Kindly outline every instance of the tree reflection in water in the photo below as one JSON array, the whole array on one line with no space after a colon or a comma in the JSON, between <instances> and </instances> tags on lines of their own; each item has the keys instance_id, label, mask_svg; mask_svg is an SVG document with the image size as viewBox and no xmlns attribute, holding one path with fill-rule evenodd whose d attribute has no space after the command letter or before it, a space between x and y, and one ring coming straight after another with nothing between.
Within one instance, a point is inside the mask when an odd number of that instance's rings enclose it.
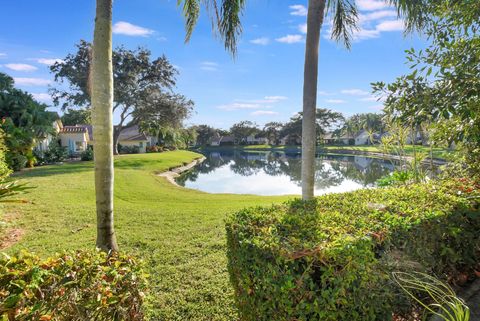
<instances>
[{"instance_id":1,"label":"tree reflection in water","mask_svg":"<svg viewBox=\"0 0 480 321\"><path fill-rule=\"evenodd\" d=\"M206 160L190 171L180 176L176 181L179 185L211 192L227 191L233 193L256 193L254 185L262 185L262 191L258 194L271 195L278 194L283 192L294 193L300 192L301 180L301 159L300 154L292 154L281 152L214 151L204 153ZM316 160L315 189L317 193L329 190L336 191L351 190L359 188L373 186L378 179L394 170L394 165L384 160L359 156L318 155ZM273 186L274 184L293 185L288 187ZM272 186L272 193L268 192L270 182Z\"/></svg>"}]
</instances>

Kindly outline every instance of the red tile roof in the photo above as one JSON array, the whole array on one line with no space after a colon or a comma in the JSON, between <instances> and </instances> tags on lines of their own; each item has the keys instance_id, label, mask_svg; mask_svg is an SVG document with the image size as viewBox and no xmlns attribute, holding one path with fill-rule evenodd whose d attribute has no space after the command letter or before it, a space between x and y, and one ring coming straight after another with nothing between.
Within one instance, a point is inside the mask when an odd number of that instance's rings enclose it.
<instances>
[{"instance_id":1,"label":"red tile roof","mask_svg":"<svg viewBox=\"0 0 480 321\"><path fill-rule=\"evenodd\" d=\"M86 127L78 126L65 126L59 131L62 133L85 133L87 132L87 128Z\"/></svg>"}]
</instances>

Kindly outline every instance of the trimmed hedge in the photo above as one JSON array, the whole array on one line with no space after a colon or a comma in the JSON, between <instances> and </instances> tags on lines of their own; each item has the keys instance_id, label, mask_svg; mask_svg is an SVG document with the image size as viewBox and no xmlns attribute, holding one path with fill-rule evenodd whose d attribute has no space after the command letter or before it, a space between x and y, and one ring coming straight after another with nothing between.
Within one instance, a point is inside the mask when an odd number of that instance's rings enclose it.
<instances>
[{"instance_id":1,"label":"trimmed hedge","mask_svg":"<svg viewBox=\"0 0 480 321\"><path fill-rule=\"evenodd\" d=\"M349 193L325 195L309 202L297 200L268 208L252 208L243 210L229 217L226 222L229 272L235 292L236 303L242 320L323 320L327 321L342 320L391 320L393 312L401 312L401 308L408 308L408 301L391 282L390 272L404 269L418 269L441 276L464 275L473 271L479 261L480 235L479 185L469 180L462 180L384 189L365 189Z\"/></svg>"},{"instance_id":2,"label":"trimmed hedge","mask_svg":"<svg viewBox=\"0 0 480 321\"><path fill-rule=\"evenodd\" d=\"M108 256L104 253L91 251L66 253L46 260L42 260L28 252L21 252L18 256L12 257L5 255L0 260L0 317L4 320L79 320L143 320L142 306L145 286L145 276L136 260L130 256L115 254Z\"/></svg>"}]
</instances>

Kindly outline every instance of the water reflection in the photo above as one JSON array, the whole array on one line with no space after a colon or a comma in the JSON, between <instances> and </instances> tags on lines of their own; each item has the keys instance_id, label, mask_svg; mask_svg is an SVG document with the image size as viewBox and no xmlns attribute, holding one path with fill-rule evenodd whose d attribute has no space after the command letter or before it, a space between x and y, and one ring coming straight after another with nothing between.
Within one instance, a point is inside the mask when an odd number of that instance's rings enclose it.
<instances>
[{"instance_id":1,"label":"water reflection","mask_svg":"<svg viewBox=\"0 0 480 321\"><path fill-rule=\"evenodd\" d=\"M191 171L184 174L176 180L182 186L212 193L230 193L268 195L301 194L301 158L299 154L291 154L280 152L215 151L204 153L206 160ZM316 195L334 192L341 192L355 190L361 188L373 186L377 179L393 171L394 166L388 161L360 156L319 155L316 160L315 183L315 191Z\"/></svg>"}]
</instances>

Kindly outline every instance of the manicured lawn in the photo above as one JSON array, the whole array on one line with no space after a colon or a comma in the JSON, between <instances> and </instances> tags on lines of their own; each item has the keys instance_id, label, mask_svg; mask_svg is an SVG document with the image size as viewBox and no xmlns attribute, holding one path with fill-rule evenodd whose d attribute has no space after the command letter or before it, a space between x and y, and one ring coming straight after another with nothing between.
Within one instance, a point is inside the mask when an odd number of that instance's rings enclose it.
<instances>
[{"instance_id":1,"label":"manicured lawn","mask_svg":"<svg viewBox=\"0 0 480 321\"><path fill-rule=\"evenodd\" d=\"M145 259L150 277L151 291L148 302L149 316L156 320L234 320L236 315L226 267L224 218L229 213L248 206L270 204L283 201L288 197L264 197L248 195L209 194L174 186L153 173L192 161L201 155L186 150L156 154L127 155L117 157L115 163L115 221L118 240L121 250L135 254ZM41 167L21 173L17 177L27 181L36 188L24 196L30 203L5 205L3 213L16 216L15 227L23 229L26 233L21 240L5 252L12 253L24 248L44 256L65 249L93 248L95 241L95 207L93 183L93 162L83 162Z\"/></svg>"},{"instance_id":2,"label":"manicured lawn","mask_svg":"<svg viewBox=\"0 0 480 321\"><path fill-rule=\"evenodd\" d=\"M354 146L350 146L340 145L336 146L328 145L320 147L327 151L354 151L365 152L378 153L382 153L381 147L377 146L368 145ZM407 155L413 155L415 147L416 153L423 153L427 156L431 155L430 154L430 147L422 146L418 146L408 145L404 148ZM435 147L433 149L433 156L436 158L448 158L449 155L452 155L453 152L447 150L443 148Z\"/></svg>"}]
</instances>

